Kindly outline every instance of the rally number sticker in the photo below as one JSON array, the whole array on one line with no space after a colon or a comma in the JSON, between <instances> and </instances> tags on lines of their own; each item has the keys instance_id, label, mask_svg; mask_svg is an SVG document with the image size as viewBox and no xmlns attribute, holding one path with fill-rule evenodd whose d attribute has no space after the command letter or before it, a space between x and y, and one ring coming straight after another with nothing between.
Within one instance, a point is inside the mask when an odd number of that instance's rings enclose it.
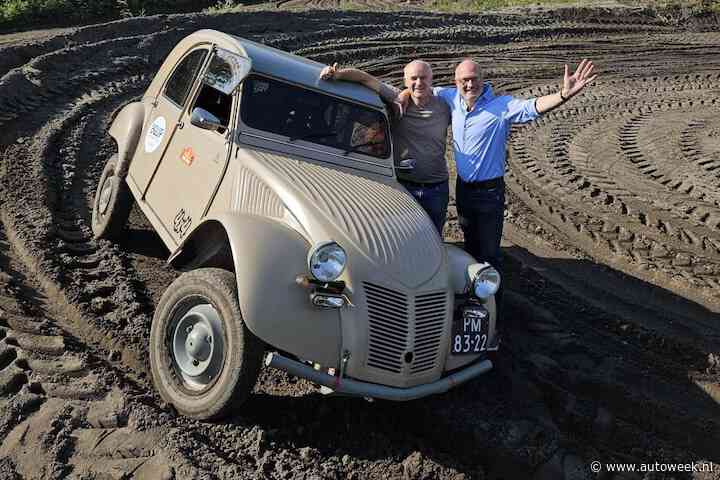
<instances>
[{"instance_id":1,"label":"rally number sticker","mask_svg":"<svg viewBox=\"0 0 720 480\"><path fill-rule=\"evenodd\" d=\"M148 154L154 152L161 144L166 131L166 120L162 116L155 119L151 125L146 135L145 142L145 150Z\"/></svg>"}]
</instances>

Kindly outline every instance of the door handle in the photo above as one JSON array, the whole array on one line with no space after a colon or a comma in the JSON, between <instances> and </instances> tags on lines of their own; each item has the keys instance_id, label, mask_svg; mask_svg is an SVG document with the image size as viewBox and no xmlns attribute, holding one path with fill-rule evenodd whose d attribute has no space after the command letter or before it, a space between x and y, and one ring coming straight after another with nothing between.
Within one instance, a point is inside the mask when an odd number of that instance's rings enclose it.
<instances>
[{"instance_id":1,"label":"door handle","mask_svg":"<svg viewBox=\"0 0 720 480\"><path fill-rule=\"evenodd\" d=\"M184 123L183 121L179 121L177 124L177 128L180 129L182 129L184 127Z\"/></svg>"}]
</instances>

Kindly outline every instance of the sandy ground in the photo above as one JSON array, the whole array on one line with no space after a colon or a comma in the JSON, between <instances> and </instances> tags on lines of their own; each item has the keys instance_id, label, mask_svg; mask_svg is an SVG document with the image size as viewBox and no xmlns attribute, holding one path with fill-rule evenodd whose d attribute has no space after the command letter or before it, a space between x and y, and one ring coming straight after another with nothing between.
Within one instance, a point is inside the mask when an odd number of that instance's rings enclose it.
<instances>
[{"instance_id":1,"label":"sandy ground","mask_svg":"<svg viewBox=\"0 0 720 480\"><path fill-rule=\"evenodd\" d=\"M414 11L386 11L389 2L365 0L372 12L315 10L336 7L338 2L290 0L222 16L164 16L0 38L0 479L208 478L426 478L453 479L720 478L720 323L720 87L720 40L715 19L697 19L673 26L633 8L518 10L506 14L448 15ZM199 423L178 416L159 399L147 374L147 340L154 304L177 274L164 263L168 253L138 211L132 213L127 239L119 245L94 241L89 228L91 199L105 161L116 147L105 133L114 110L143 92L160 63L179 39L199 28L217 28L328 63L354 64L398 85L404 63L419 56L433 63L437 85L449 83L456 60L470 55L481 61L497 90L527 97L556 91L563 63L592 57L603 74L593 87L567 105L532 124L515 130L510 145L505 239L507 304L504 347L492 373L446 394L403 404L323 397L312 385L266 370L241 415L220 423ZM640 464L714 462L715 473L592 474L590 461ZM452 203L445 239L462 241Z\"/></svg>"}]
</instances>

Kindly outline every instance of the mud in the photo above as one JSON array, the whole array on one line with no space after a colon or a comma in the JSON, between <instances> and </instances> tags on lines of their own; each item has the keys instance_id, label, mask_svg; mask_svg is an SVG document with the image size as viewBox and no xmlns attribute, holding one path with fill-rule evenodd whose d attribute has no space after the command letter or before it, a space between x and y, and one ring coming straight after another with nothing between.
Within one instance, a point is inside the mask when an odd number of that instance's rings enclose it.
<instances>
[{"instance_id":1,"label":"mud","mask_svg":"<svg viewBox=\"0 0 720 480\"><path fill-rule=\"evenodd\" d=\"M0 42L0 468L0 478L434 478L449 479L720 478L720 323L720 121L720 59L716 20L704 17L681 25L633 7L518 11L480 15L446 15L410 10L422 2L405 2L402 11L387 11L394 2L366 0L359 6L375 12L322 10L342 6L340 1L290 1L257 6L225 16L168 15L9 37ZM142 93L166 54L179 39L198 28L216 28L329 63L353 64L398 85L405 62L418 56L433 63L436 84L449 84L458 58L477 57L497 90L528 97L556 91L564 62L591 57L603 74L594 86L562 108L514 132L510 144L505 242L507 311L503 348L492 373L446 394L405 404L323 397L312 385L267 369L241 415L220 423L202 424L177 416L155 393L147 376L147 340L154 304L177 274L165 264L168 253L138 211L132 212L127 240L117 245L93 240L89 226L91 201L99 174L115 147L105 132L116 109ZM715 474L593 475L589 468L592 461L633 463L715 462ZM445 239L461 241L453 204Z\"/></svg>"}]
</instances>

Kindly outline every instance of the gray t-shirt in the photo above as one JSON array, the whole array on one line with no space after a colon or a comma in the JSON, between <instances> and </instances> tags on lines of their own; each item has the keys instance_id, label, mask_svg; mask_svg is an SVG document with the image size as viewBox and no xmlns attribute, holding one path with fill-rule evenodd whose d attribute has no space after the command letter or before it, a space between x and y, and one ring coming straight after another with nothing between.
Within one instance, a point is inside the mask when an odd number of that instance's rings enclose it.
<instances>
[{"instance_id":1,"label":"gray t-shirt","mask_svg":"<svg viewBox=\"0 0 720 480\"><path fill-rule=\"evenodd\" d=\"M440 97L433 96L427 106L420 108L410 101L404 115L392 122L391 128L393 133L395 162L408 158L414 158L416 162L414 170L409 174L398 173L399 178L418 183L431 183L444 181L448 179L448 172L445 157L447 134L447 129L451 120L450 108ZM392 102L401 91L393 86L380 82L380 95L384 100Z\"/></svg>"}]
</instances>

